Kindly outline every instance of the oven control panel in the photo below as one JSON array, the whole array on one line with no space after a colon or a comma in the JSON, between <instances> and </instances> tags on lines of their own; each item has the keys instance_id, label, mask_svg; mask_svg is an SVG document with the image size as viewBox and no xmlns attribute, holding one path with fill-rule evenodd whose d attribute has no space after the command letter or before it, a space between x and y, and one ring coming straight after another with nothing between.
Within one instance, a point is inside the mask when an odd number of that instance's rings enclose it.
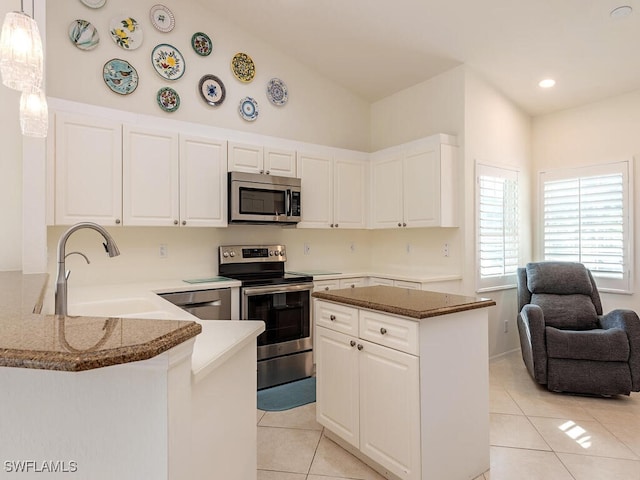
<instances>
[{"instance_id":1,"label":"oven control panel","mask_svg":"<svg viewBox=\"0 0 640 480\"><path fill-rule=\"evenodd\" d=\"M243 245L241 246L219 246L219 258L220 264L239 263L277 262L286 262L286 250L284 245Z\"/></svg>"}]
</instances>

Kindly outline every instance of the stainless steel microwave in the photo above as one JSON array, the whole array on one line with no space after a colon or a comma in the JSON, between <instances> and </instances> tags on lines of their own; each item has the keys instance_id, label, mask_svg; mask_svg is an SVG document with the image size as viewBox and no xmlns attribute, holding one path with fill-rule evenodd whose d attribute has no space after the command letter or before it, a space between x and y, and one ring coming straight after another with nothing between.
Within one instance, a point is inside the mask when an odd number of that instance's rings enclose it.
<instances>
[{"instance_id":1,"label":"stainless steel microwave","mask_svg":"<svg viewBox=\"0 0 640 480\"><path fill-rule=\"evenodd\" d=\"M298 223L301 219L301 179L270 175L238 172L228 172L228 223L269 223L292 224Z\"/></svg>"}]
</instances>

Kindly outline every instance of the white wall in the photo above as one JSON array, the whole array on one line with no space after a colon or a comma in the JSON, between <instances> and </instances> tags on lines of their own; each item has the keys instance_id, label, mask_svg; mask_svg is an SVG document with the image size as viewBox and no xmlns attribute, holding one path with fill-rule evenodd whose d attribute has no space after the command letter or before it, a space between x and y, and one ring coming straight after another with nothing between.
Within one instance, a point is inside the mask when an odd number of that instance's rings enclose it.
<instances>
[{"instance_id":1,"label":"white wall","mask_svg":"<svg viewBox=\"0 0 640 480\"><path fill-rule=\"evenodd\" d=\"M4 108L0 120L0 145L2 145L2 152L0 158L0 207L0 271L21 270L22 250L22 140L19 122L19 110L20 92L8 88L0 84L0 104ZM4 19L5 13L15 10L15 5L10 5L4 1L0 7L0 18Z\"/></svg>"},{"instance_id":2,"label":"white wall","mask_svg":"<svg viewBox=\"0 0 640 480\"><path fill-rule=\"evenodd\" d=\"M369 146L369 104L285 54L272 48L265 41L255 38L227 19L221 17L213 6L209 11L193 0L183 0L169 5L175 16L175 29L168 33L158 32L149 20L149 9L157 0L110 0L101 9L92 9L75 0L63 2L50 2L47 14L47 62L48 95L55 97L122 110L173 118L187 121L315 143L366 151ZM104 64L112 58L128 60L136 69L140 78L137 91L125 96L114 93L104 83L102 73ZM159 43L167 43L176 47L185 58L186 67L183 77L174 81L165 80L156 73L150 61L152 49ZM126 52L112 41L109 29L111 18L131 15L141 25L144 36L141 48ZM67 34L70 23L77 18L88 20L98 28L101 43L92 51L82 51L72 44ZM215 74L226 85L226 100L218 107L211 107L204 102L198 92L198 83L203 74ZM230 61L236 52L244 52L250 55L256 64L256 77L252 82L245 84L236 79L231 72ZM289 101L283 108L272 105L266 97L266 84L272 76L280 78L288 85ZM163 112L156 103L156 93L162 86L170 86L179 93L182 102L178 111L171 113ZM191 35L199 31L207 33L215 44L212 54L206 57L198 56L191 47ZM247 95L257 99L260 113L256 122L246 122L238 114L238 102Z\"/></svg>"},{"instance_id":3,"label":"white wall","mask_svg":"<svg viewBox=\"0 0 640 480\"><path fill-rule=\"evenodd\" d=\"M599 102L535 118L532 125L533 139L533 173L536 184L538 172L559 167L576 167L616 161L640 157L640 90L618 96ZM637 291L637 279L632 289L635 293L631 295L603 294L602 299L605 310L626 306L640 311L640 299ZM640 225L640 209L636 207L634 211L634 235L637 243ZM637 199L640 176L640 170L636 164L634 181ZM640 257L636 252L634 262L635 279L640 273ZM542 255L539 243L534 242L534 258L539 259ZM538 219L537 186L534 190L534 214ZM538 238L539 233L536 229L534 239Z\"/></svg>"},{"instance_id":4,"label":"white wall","mask_svg":"<svg viewBox=\"0 0 640 480\"><path fill-rule=\"evenodd\" d=\"M477 272L475 218L475 165L477 161L488 164L519 170L520 202L520 264L524 265L531 257L531 206L530 202L531 124L531 118L517 107L500 92L495 89L471 70L467 68L465 87L465 164L464 212L465 218L463 268L464 285L469 293L475 291ZM519 348L519 342L516 322L517 312L517 293L515 289L484 292L479 295L491 298L498 304L489 311L489 355L495 355ZM508 332L504 332L504 320L509 321Z\"/></svg>"}]
</instances>

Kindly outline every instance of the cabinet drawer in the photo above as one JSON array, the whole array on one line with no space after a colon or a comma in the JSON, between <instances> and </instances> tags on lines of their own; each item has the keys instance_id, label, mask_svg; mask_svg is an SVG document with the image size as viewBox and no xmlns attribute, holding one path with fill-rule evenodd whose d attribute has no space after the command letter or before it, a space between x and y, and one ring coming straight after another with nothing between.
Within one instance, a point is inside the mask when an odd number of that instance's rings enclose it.
<instances>
[{"instance_id":1,"label":"cabinet drawer","mask_svg":"<svg viewBox=\"0 0 640 480\"><path fill-rule=\"evenodd\" d=\"M328 280L314 281L314 291L325 291L338 289L340 288L339 279L334 279L332 280Z\"/></svg>"},{"instance_id":2,"label":"cabinet drawer","mask_svg":"<svg viewBox=\"0 0 640 480\"><path fill-rule=\"evenodd\" d=\"M361 277L353 277L355 278L351 278L341 279L339 283L341 289L348 288L352 288L365 286L366 284L366 279Z\"/></svg>"},{"instance_id":3,"label":"cabinet drawer","mask_svg":"<svg viewBox=\"0 0 640 480\"><path fill-rule=\"evenodd\" d=\"M342 305L316 300L314 315L316 325L325 327L333 330L352 335L357 336L358 332L358 310L354 308L348 307Z\"/></svg>"},{"instance_id":4,"label":"cabinet drawer","mask_svg":"<svg viewBox=\"0 0 640 480\"><path fill-rule=\"evenodd\" d=\"M399 280L395 280L394 282L394 286L402 288L420 290L422 285L418 282Z\"/></svg>"},{"instance_id":5,"label":"cabinet drawer","mask_svg":"<svg viewBox=\"0 0 640 480\"><path fill-rule=\"evenodd\" d=\"M378 277L371 277L369 280L369 285L373 286L375 285L394 286L394 281L391 279L384 278Z\"/></svg>"},{"instance_id":6,"label":"cabinet drawer","mask_svg":"<svg viewBox=\"0 0 640 480\"><path fill-rule=\"evenodd\" d=\"M360 338L385 346L414 355L418 355L418 323L411 320L400 318L365 310L360 310L359 315L359 334Z\"/></svg>"}]
</instances>

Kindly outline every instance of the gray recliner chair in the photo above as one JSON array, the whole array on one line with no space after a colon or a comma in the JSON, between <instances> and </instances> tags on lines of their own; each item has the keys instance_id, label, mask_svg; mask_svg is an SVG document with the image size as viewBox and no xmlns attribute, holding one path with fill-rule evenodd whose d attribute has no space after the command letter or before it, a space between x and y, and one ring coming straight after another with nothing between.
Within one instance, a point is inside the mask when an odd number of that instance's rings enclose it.
<instances>
[{"instance_id":1,"label":"gray recliner chair","mask_svg":"<svg viewBox=\"0 0 640 480\"><path fill-rule=\"evenodd\" d=\"M523 360L532 378L552 391L602 395L614 395L640 391L640 320L634 311L619 309L603 315L600 297L591 272L580 263L562 262L537 262L517 269L519 314L517 319Z\"/></svg>"}]
</instances>

